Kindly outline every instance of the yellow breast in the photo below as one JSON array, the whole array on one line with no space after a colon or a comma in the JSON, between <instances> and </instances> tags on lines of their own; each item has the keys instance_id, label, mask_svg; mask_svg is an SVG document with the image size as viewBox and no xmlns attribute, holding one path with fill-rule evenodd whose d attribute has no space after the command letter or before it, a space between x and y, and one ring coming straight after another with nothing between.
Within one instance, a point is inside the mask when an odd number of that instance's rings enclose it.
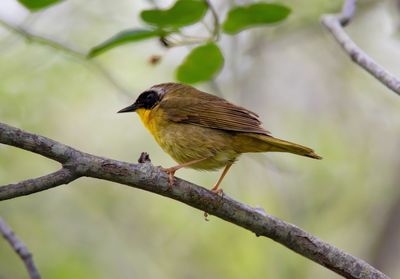
<instances>
[{"instance_id":1,"label":"yellow breast","mask_svg":"<svg viewBox=\"0 0 400 279\"><path fill-rule=\"evenodd\" d=\"M160 145L162 144L160 141L161 136L163 128L166 125L163 125L164 123L162 115L162 111L156 108L151 110L147 109L142 109L143 108L136 110L136 111L140 118L143 124L154 137L156 140Z\"/></svg>"},{"instance_id":2,"label":"yellow breast","mask_svg":"<svg viewBox=\"0 0 400 279\"><path fill-rule=\"evenodd\" d=\"M240 155L228 146L231 145L231 137L224 132L195 125L176 123L167 120L162 110L158 108L151 109L153 110L139 109L136 111L144 125L153 136L162 149L170 155L173 159L179 163L184 163L195 160L209 158L208 160L189 166L192 168L208 170L213 170L225 166L228 162L232 162Z\"/></svg>"}]
</instances>

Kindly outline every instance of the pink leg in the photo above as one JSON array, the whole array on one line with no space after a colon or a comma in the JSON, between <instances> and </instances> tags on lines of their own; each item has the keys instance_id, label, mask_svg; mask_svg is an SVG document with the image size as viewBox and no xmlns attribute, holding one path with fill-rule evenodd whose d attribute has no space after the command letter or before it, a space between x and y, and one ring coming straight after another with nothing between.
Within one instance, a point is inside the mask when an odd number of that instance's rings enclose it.
<instances>
[{"instance_id":1,"label":"pink leg","mask_svg":"<svg viewBox=\"0 0 400 279\"><path fill-rule=\"evenodd\" d=\"M232 163L228 163L224 169L219 179L215 185L211 190L213 192L218 194L222 194L223 193L222 189L219 188L219 186L232 165Z\"/></svg>"},{"instance_id":2,"label":"pink leg","mask_svg":"<svg viewBox=\"0 0 400 279\"><path fill-rule=\"evenodd\" d=\"M172 187L174 183L174 176L176 171L180 169L197 163L205 160L209 158L207 157L208 158L204 158L191 161L181 164L168 168L162 168L162 171L166 172L169 176L169 186Z\"/></svg>"}]
</instances>

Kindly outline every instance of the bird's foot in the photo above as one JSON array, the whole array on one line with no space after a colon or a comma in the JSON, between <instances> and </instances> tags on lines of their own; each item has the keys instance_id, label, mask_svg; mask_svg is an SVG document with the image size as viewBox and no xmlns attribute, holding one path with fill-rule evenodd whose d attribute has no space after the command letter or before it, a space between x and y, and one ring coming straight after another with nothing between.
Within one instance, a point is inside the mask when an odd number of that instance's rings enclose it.
<instances>
[{"instance_id":1,"label":"bird's foot","mask_svg":"<svg viewBox=\"0 0 400 279\"><path fill-rule=\"evenodd\" d=\"M215 186L211 189L210 190L210 191L220 196L221 197L223 197L223 193L224 194L222 189ZM206 212L204 212L204 215L205 221L209 221L208 216L210 215Z\"/></svg>"},{"instance_id":2,"label":"bird's foot","mask_svg":"<svg viewBox=\"0 0 400 279\"><path fill-rule=\"evenodd\" d=\"M217 185L216 185L211 189L210 190L210 191L220 196L221 197L223 197L223 193L224 194L222 189L217 187L219 186ZM208 216L210 215L206 212L204 212L204 215L205 221L209 221Z\"/></svg>"},{"instance_id":3,"label":"bird's foot","mask_svg":"<svg viewBox=\"0 0 400 279\"><path fill-rule=\"evenodd\" d=\"M220 188L217 187L219 186L214 186L210 191L222 197L224 193L222 189Z\"/></svg>"},{"instance_id":4,"label":"bird's foot","mask_svg":"<svg viewBox=\"0 0 400 279\"><path fill-rule=\"evenodd\" d=\"M161 168L161 170L168 174L168 184L171 189L174 184L175 182L175 176L174 178L175 173L177 170L177 168L173 167L169 168Z\"/></svg>"}]
</instances>

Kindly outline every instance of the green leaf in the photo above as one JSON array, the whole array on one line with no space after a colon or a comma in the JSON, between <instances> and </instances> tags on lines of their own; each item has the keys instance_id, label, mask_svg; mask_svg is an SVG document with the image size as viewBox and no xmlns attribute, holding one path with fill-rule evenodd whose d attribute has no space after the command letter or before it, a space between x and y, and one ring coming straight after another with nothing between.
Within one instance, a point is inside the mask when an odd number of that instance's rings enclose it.
<instances>
[{"instance_id":1,"label":"green leaf","mask_svg":"<svg viewBox=\"0 0 400 279\"><path fill-rule=\"evenodd\" d=\"M63 0L19 0L17 1L31 11L37 11L45 8L49 6L53 5L62 1Z\"/></svg>"},{"instance_id":2,"label":"green leaf","mask_svg":"<svg viewBox=\"0 0 400 279\"><path fill-rule=\"evenodd\" d=\"M161 28L178 28L196 23L203 18L207 11L208 7L206 1L202 0L178 0L173 6L168 9L163 10L159 9L146 10L142 11L140 15L143 21L149 24L157 26Z\"/></svg>"},{"instance_id":3,"label":"green leaf","mask_svg":"<svg viewBox=\"0 0 400 279\"><path fill-rule=\"evenodd\" d=\"M166 32L161 30L139 29L131 29L120 32L109 39L91 49L87 56L91 58L120 45L138 41L140 41L156 37L161 37L166 35Z\"/></svg>"},{"instance_id":4,"label":"green leaf","mask_svg":"<svg viewBox=\"0 0 400 279\"><path fill-rule=\"evenodd\" d=\"M195 48L187 55L187 56L181 65L177 68L176 73L176 77L180 82L189 83L196 83L202 81L206 81L212 79L222 68L224 62L224 58L222 53L216 44L212 43L208 43Z\"/></svg>"},{"instance_id":5,"label":"green leaf","mask_svg":"<svg viewBox=\"0 0 400 279\"><path fill-rule=\"evenodd\" d=\"M245 29L259 25L275 23L283 20L287 18L290 13L290 9L283 5L279 4L257 3L244 6L238 6L231 9L228 14L227 18L223 24L222 28L225 33L231 34L235 34Z\"/></svg>"}]
</instances>

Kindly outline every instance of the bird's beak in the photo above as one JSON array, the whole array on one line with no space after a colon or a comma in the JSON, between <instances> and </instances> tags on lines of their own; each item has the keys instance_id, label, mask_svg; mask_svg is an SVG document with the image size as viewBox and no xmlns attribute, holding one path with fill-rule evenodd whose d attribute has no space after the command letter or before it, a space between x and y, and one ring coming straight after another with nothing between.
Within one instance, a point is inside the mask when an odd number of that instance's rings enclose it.
<instances>
[{"instance_id":1,"label":"bird's beak","mask_svg":"<svg viewBox=\"0 0 400 279\"><path fill-rule=\"evenodd\" d=\"M131 105L125 108L124 108L117 112L118 113L133 112L138 108L137 104L135 103Z\"/></svg>"}]
</instances>

